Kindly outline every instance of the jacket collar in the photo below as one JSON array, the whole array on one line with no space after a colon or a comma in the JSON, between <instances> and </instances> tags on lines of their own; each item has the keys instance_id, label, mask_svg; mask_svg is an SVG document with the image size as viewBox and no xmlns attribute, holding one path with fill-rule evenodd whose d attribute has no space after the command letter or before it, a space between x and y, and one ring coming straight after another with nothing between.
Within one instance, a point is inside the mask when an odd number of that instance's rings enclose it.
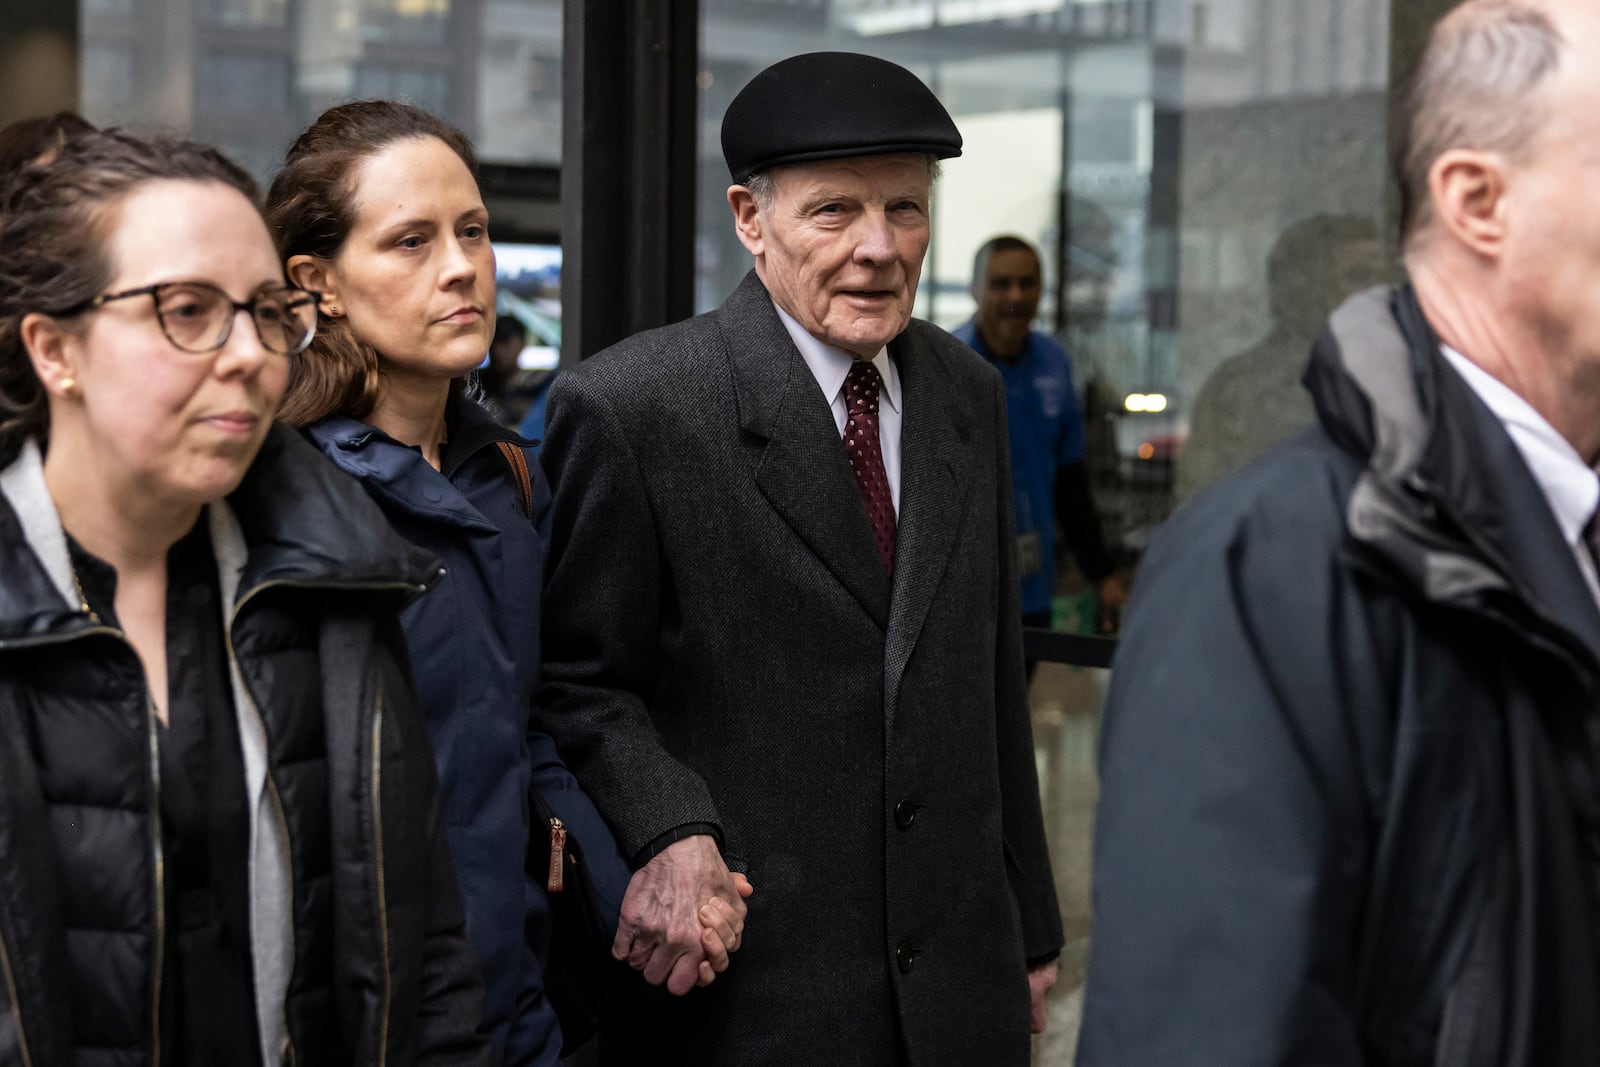
<instances>
[{"instance_id":1,"label":"jacket collar","mask_svg":"<svg viewBox=\"0 0 1600 1067\"><path fill-rule=\"evenodd\" d=\"M423 458L419 449L403 444L370 424L345 416L330 416L308 427L306 433L337 466L357 479L388 506L430 521L442 521L482 532L495 532L498 528L464 497L453 483L464 466L480 451L505 441L524 449L533 443L498 423L482 406L453 391L446 411L450 445L445 449L443 469L435 471Z\"/></svg>"},{"instance_id":2,"label":"jacket collar","mask_svg":"<svg viewBox=\"0 0 1600 1067\"><path fill-rule=\"evenodd\" d=\"M441 474L451 479L464 463L483 448L505 441L521 447L532 447L534 443L499 423L479 404L468 398L457 388L453 388L447 404L446 420L450 439ZM306 431L319 443L330 444L344 451L358 451L374 441L389 441L403 448L409 448L369 424L346 416L336 415L320 420Z\"/></svg>"},{"instance_id":3,"label":"jacket collar","mask_svg":"<svg viewBox=\"0 0 1600 1067\"><path fill-rule=\"evenodd\" d=\"M238 586L241 599L263 585L282 583L385 595L407 601L434 580L439 568L431 556L411 546L392 531L377 508L360 487L318 456L314 448L289 427L275 423L241 484L225 501L244 537L244 555ZM93 626L72 593L70 564L60 522L46 487L38 449L31 441L0 477L0 609L0 641L64 634Z\"/></svg>"},{"instance_id":4,"label":"jacket collar","mask_svg":"<svg viewBox=\"0 0 1600 1067\"><path fill-rule=\"evenodd\" d=\"M1600 651L1600 615L1544 495L1502 424L1447 362L1410 286L1359 293L1336 310L1314 348L1305 378L1324 428L1339 445L1366 463L1347 505L1347 544L1355 557L1434 602L1470 605L1532 621L1566 648L1583 648L1591 662Z\"/></svg>"}]
</instances>

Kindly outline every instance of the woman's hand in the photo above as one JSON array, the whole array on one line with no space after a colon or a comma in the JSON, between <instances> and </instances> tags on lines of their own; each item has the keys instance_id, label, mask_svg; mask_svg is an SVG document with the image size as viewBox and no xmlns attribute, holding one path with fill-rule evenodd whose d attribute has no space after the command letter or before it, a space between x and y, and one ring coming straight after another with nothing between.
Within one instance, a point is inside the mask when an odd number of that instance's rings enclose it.
<instances>
[{"instance_id":1,"label":"woman's hand","mask_svg":"<svg viewBox=\"0 0 1600 1067\"><path fill-rule=\"evenodd\" d=\"M730 961L730 954L741 945L743 921L741 916L736 915L733 908L719 897L713 897L699 908L698 916L702 925L701 942L707 958L701 961L696 984L701 987L710 985L717 974L726 970ZM742 900L753 893L753 887L742 873L730 872L734 885Z\"/></svg>"}]
</instances>

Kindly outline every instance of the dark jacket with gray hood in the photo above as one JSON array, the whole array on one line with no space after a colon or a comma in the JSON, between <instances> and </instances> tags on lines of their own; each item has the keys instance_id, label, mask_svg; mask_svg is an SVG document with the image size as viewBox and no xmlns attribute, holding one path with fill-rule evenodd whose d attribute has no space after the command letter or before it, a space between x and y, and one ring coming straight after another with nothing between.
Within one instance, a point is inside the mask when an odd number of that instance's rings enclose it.
<instances>
[{"instance_id":1,"label":"dark jacket with gray hood","mask_svg":"<svg viewBox=\"0 0 1600 1067\"><path fill-rule=\"evenodd\" d=\"M1106 711L1094 879L1096 926L1078 1061L1083 1067L1283 1064L1540 1067L1593 1064L1600 1041L1595 891L1600 864L1600 794L1595 787L1600 614L1541 491L1502 425L1444 359L1410 289L1368 291L1343 304L1316 345L1306 377L1320 423L1217 486L1162 527L1142 568Z\"/></svg>"},{"instance_id":2,"label":"dark jacket with gray hood","mask_svg":"<svg viewBox=\"0 0 1600 1067\"><path fill-rule=\"evenodd\" d=\"M461 906L439 818L431 754L414 699L396 614L436 574L438 564L394 535L358 485L333 469L292 431L275 426L238 491L206 511L219 570L250 817L250 912L257 1011L264 1064L454 1064L482 1062L488 1049L476 1036L482 992L464 935ZM127 639L78 607L63 533L43 481L38 449L30 443L0 475L0 1066L151 1065L159 1059L160 948L166 922L153 729L143 674Z\"/></svg>"}]
</instances>

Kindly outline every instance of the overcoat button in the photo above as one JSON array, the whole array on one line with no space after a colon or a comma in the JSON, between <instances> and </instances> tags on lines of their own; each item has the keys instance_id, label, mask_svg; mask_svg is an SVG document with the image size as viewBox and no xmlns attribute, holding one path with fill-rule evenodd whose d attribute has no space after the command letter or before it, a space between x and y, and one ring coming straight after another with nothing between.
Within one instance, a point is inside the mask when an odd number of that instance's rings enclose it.
<instances>
[{"instance_id":1,"label":"overcoat button","mask_svg":"<svg viewBox=\"0 0 1600 1067\"><path fill-rule=\"evenodd\" d=\"M913 968L916 958L922 954L922 950L916 948L906 942L902 942L898 947L896 953L897 966L902 974L909 974Z\"/></svg>"},{"instance_id":2,"label":"overcoat button","mask_svg":"<svg viewBox=\"0 0 1600 1067\"><path fill-rule=\"evenodd\" d=\"M899 802L894 809L894 819L898 829L907 830L911 828L922 806L917 804L907 798Z\"/></svg>"}]
</instances>

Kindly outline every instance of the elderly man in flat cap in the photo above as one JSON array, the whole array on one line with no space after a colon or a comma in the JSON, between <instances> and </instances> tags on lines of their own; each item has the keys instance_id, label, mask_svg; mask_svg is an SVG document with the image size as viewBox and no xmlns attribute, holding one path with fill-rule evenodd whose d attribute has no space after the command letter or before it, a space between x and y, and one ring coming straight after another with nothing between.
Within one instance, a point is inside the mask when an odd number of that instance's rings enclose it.
<instances>
[{"instance_id":1,"label":"elderly man in flat cap","mask_svg":"<svg viewBox=\"0 0 1600 1067\"><path fill-rule=\"evenodd\" d=\"M543 646L550 730L637 865L613 951L643 973L601 1041L607 1062L715 1065L1026 1065L1030 1025L1039 1030L1062 936L1039 800L1021 649L1003 386L999 375L959 341L910 315L930 231L930 196L938 159L959 154L961 137L939 101L906 69L866 56L824 52L785 60L758 75L731 104L722 127L733 222L755 268L718 311L620 343L560 377L551 396L544 459L556 494ZM697 908L732 908L749 922L733 965L707 988L692 990L704 955ZM755 883L746 916L729 869Z\"/></svg>"}]
</instances>

